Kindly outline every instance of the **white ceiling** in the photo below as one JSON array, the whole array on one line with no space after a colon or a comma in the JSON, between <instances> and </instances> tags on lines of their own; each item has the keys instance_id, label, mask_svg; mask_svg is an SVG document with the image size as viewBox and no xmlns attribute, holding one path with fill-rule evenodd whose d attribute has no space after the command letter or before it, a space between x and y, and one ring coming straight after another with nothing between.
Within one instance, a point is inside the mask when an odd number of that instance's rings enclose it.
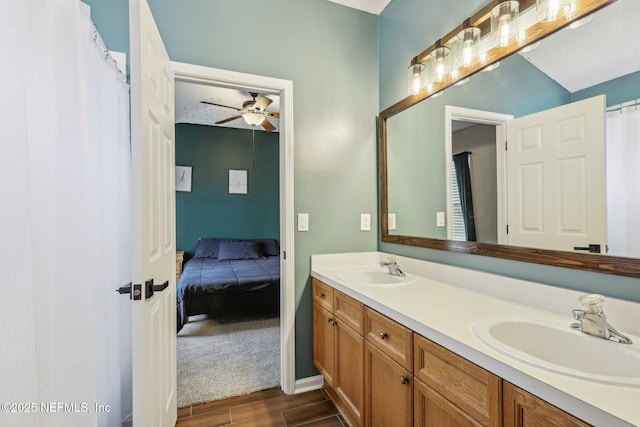
<instances>
[{"instance_id":1,"label":"white ceiling","mask_svg":"<svg viewBox=\"0 0 640 427\"><path fill-rule=\"evenodd\" d=\"M577 29L565 29L542 41L540 47L521 55L571 93L631 73L640 69L640 50L637 45L640 38L640 26L636 23L640 15L640 0L619 0L594 14L592 20Z\"/></svg>"},{"instance_id":2,"label":"white ceiling","mask_svg":"<svg viewBox=\"0 0 640 427\"><path fill-rule=\"evenodd\" d=\"M379 15L390 2L392 0L329 0L329 1L349 7L356 9L362 10L374 14Z\"/></svg>"},{"instance_id":3,"label":"white ceiling","mask_svg":"<svg viewBox=\"0 0 640 427\"><path fill-rule=\"evenodd\" d=\"M219 121L238 115L244 101L248 101L252 99L248 92L220 87L176 81L175 86L176 123L186 123L206 125L213 125ZM246 129L252 129L251 125L247 124L244 119L240 118L217 126ZM265 96L273 101L265 110L271 112L279 112L279 96L270 94ZM276 128L275 132L279 131L279 119L269 117L268 119ZM206 101L228 106L234 108L226 108L202 103L201 101ZM257 126L256 130L265 131L261 126Z\"/></svg>"}]
</instances>

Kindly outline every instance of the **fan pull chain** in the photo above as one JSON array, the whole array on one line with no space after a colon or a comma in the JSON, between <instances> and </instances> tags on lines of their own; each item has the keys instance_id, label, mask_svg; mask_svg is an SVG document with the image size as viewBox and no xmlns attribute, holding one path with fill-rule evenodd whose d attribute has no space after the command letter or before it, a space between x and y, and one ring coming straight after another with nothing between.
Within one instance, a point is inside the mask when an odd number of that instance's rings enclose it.
<instances>
[{"instance_id":1,"label":"fan pull chain","mask_svg":"<svg viewBox=\"0 0 640 427\"><path fill-rule=\"evenodd\" d=\"M252 129L252 167L255 168L255 126L253 126Z\"/></svg>"}]
</instances>

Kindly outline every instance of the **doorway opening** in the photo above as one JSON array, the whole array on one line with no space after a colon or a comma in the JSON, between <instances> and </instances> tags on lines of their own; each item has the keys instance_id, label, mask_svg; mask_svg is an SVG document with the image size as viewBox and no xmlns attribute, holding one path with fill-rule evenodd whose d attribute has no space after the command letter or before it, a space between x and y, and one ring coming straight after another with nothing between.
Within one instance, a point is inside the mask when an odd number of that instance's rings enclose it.
<instances>
[{"instance_id":1,"label":"doorway opening","mask_svg":"<svg viewBox=\"0 0 640 427\"><path fill-rule=\"evenodd\" d=\"M280 371L279 385L285 393L290 394L295 391L295 363L294 318L295 314L294 291L293 187L293 103L292 82L289 81L174 62L175 82L229 88L246 94L255 93L279 100L279 132L268 136L276 139L278 164L277 169L277 200L275 209L278 213L277 223L279 252L277 248L275 257L280 278L279 291L275 298L275 302L279 307L279 322L275 325L263 324L255 327L277 328L279 337ZM251 148L254 165L261 160L255 155L261 155L257 148L259 141L264 141L266 132L251 130L241 130L241 138L251 138ZM232 190L230 181L229 192L237 192L241 194L247 188L240 183ZM233 171L234 177L243 176L242 169ZM228 378L216 379L212 377L211 381L228 381L233 380ZM225 251L232 245L225 244ZM232 170L228 170L229 176L232 177ZM199 236L215 238L217 236ZM247 168L251 172L251 164Z\"/></svg>"},{"instance_id":2,"label":"doorway opening","mask_svg":"<svg viewBox=\"0 0 640 427\"><path fill-rule=\"evenodd\" d=\"M447 210L446 215L447 239L479 241L490 243L506 243L507 238L506 225L506 184L505 167L506 157L504 144L506 140L505 124L512 119L512 115L470 109L452 106L445 106L445 175Z\"/></svg>"}]
</instances>

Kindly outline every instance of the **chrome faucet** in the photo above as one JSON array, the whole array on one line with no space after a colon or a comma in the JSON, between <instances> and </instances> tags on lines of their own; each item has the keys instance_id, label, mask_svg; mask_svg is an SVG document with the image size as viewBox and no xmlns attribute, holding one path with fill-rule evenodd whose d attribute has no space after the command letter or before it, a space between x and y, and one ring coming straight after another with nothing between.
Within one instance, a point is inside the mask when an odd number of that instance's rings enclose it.
<instances>
[{"instance_id":1,"label":"chrome faucet","mask_svg":"<svg viewBox=\"0 0 640 427\"><path fill-rule=\"evenodd\" d=\"M632 344L631 339L617 331L614 327L609 324L603 311L602 307L604 300L604 296L597 294L590 294L580 297L580 301L583 305L583 310L577 309L572 311L573 318L580 322L571 324L572 328L583 332L589 334L616 342L626 344Z\"/></svg>"},{"instance_id":2,"label":"chrome faucet","mask_svg":"<svg viewBox=\"0 0 640 427\"><path fill-rule=\"evenodd\" d=\"M405 274L400 268L395 259L391 259L387 262L383 261L380 262L380 266L383 267L387 267L390 274L394 276L403 277L407 276Z\"/></svg>"}]
</instances>

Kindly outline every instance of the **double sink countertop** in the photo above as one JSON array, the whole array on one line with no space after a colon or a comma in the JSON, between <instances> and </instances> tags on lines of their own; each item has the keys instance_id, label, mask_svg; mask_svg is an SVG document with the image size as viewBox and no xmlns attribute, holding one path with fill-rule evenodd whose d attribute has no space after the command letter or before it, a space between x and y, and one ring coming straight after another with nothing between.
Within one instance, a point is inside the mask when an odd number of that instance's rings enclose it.
<instances>
[{"instance_id":1,"label":"double sink countertop","mask_svg":"<svg viewBox=\"0 0 640 427\"><path fill-rule=\"evenodd\" d=\"M566 374L534 365L487 344L473 328L496 319L523 319L555 328L566 328L576 334L585 335L581 332L571 330L570 325L575 322L571 316L571 310L581 308L578 298L585 293L507 277L378 252L312 255L311 275L431 340L569 413L595 426L640 425L640 383L632 385L620 385ZM640 344L640 304L607 297L603 308L611 325L634 340L633 349L615 347L614 351L633 352L634 358ZM349 279L350 273L356 271L386 271L379 263L394 258L408 278L399 284L365 284ZM595 337L587 336L597 345L627 346ZM572 349L571 357L597 359L579 349ZM594 372L613 362L606 360L595 360ZM550 346L541 340L533 345Z\"/></svg>"}]
</instances>

